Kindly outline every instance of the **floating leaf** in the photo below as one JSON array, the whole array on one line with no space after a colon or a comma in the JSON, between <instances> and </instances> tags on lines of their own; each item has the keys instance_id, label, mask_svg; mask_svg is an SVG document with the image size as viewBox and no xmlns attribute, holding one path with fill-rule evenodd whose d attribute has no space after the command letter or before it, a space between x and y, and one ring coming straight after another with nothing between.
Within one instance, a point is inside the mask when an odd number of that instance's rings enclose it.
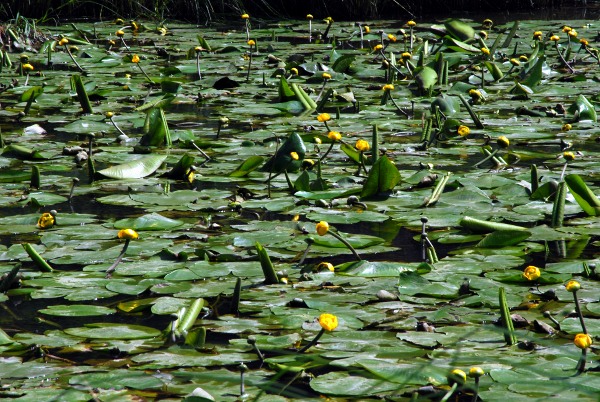
<instances>
[{"instance_id":1,"label":"floating leaf","mask_svg":"<svg viewBox=\"0 0 600 402\"><path fill-rule=\"evenodd\" d=\"M155 172L162 164L166 160L166 155L149 155L135 160L101 170L96 172L104 176L115 179L126 179L143 178Z\"/></svg>"}]
</instances>

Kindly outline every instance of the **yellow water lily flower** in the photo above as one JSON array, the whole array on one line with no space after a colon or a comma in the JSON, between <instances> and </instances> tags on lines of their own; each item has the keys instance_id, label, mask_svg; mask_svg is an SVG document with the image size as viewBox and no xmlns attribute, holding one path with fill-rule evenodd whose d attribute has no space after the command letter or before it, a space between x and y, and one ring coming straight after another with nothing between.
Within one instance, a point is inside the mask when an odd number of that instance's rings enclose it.
<instances>
[{"instance_id":1,"label":"yellow water lily flower","mask_svg":"<svg viewBox=\"0 0 600 402\"><path fill-rule=\"evenodd\" d=\"M255 44L256 44L254 40L251 39L247 41L247 44L251 47L255 46Z\"/></svg>"},{"instance_id":2,"label":"yellow water lily flower","mask_svg":"<svg viewBox=\"0 0 600 402\"><path fill-rule=\"evenodd\" d=\"M593 341L590 335L581 333L576 335L574 339L574 343L578 348L582 349L586 349L590 347L592 345Z\"/></svg>"},{"instance_id":3,"label":"yellow water lily flower","mask_svg":"<svg viewBox=\"0 0 600 402\"><path fill-rule=\"evenodd\" d=\"M139 235L138 234L135 230L131 229L123 229L118 232L117 237L120 239L133 240L138 239Z\"/></svg>"},{"instance_id":4,"label":"yellow water lily flower","mask_svg":"<svg viewBox=\"0 0 600 402\"><path fill-rule=\"evenodd\" d=\"M292 151L291 153L290 151L290 157L294 160L299 160L299 156L297 152Z\"/></svg>"},{"instance_id":5,"label":"yellow water lily flower","mask_svg":"<svg viewBox=\"0 0 600 402\"><path fill-rule=\"evenodd\" d=\"M366 25L362 27L364 28L363 29L365 34L369 34L370 32L370 27Z\"/></svg>"},{"instance_id":6,"label":"yellow water lily flower","mask_svg":"<svg viewBox=\"0 0 600 402\"><path fill-rule=\"evenodd\" d=\"M322 77L324 80L328 80L332 78L331 74L330 74L326 72L324 72L323 74L322 72Z\"/></svg>"},{"instance_id":7,"label":"yellow water lily flower","mask_svg":"<svg viewBox=\"0 0 600 402\"><path fill-rule=\"evenodd\" d=\"M576 30L574 29L573 29L568 32L569 37L574 38L576 38L578 34Z\"/></svg>"},{"instance_id":8,"label":"yellow water lily flower","mask_svg":"<svg viewBox=\"0 0 600 402\"><path fill-rule=\"evenodd\" d=\"M341 133L336 131L330 131L328 134L328 138L333 141L340 141L342 137Z\"/></svg>"},{"instance_id":9,"label":"yellow water lily flower","mask_svg":"<svg viewBox=\"0 0 600 402\"><path fill-rule=\"evenodd\" d=\"M382 86L382 90L385 91L390 91L394 90L394 85L392 84L386 84Z\"/></svg>"},{"instance_id":10,"label":"yellow water lily flower","mask_svg":"<svg viewBox=\"0 0 600 402\"><path fill-rule=\"evenodd\" d=\"M245 13L241 15L241 18L245 20L249 19L250 18L249 14Z\"/></svg>"},{"instance_id":11,"label":"yellow water lily flower","mask_svg":"<svg viewBox=\"0 0 600 402\"><path fill-rule=\"evenodd\" d=\"M358 151L363 152L365 152L369 150L370 148L370 146L368 142L362 139L358 139L355 145L355 147Z\"/></svg>"},{"instance_id":12,"label":"yellow water lily flower","mask_svg":"<svg viewBox=\"0 0 600 402\"><path fill-rule=\"evenodd\" d=\"M373 51L376 52L381 50L382 48L383 50L383 45L379 44L375 46L374 45Z\"/></svg>"},{"instance_id":13,"label":"yellow water lily flower","mask_svg":"<svg viewBox=\"0 0 600 402\"><path fill-rule=\"evenodd\" d=\"M582 46L587 47L589 45L589 41L587 39L583 38L582 37L579 41L579 42Z\"/></svg>"},{"instance_id":14,"label":"yellow water lily flower","mask_svg":"<svg viewBox=\"0 0 600 402\"><path fill-rule=\"evenodd\" d=\"M390 42L395 42L397 41L397 37L396 36L392 34L388 34L388 40L392 41Z\"/></svg>"},{"instance_id":15,"label":"yellow water lily flower","mask_svg":"<svg viewBox=\"0 0 600 402\"><path fill-rule=\"evenodd\" d=\"M522 274L524 278L530 281L534 281L541 277L541 272L539 268L531 265L526 267Z\"/></svg>"},{"instance_id":16,"label":"yellow water lily flower","mask_svg":"<svg viewBox=\"0 0 600 402\"><path fill-rule=\"evenodd\" d=\"M60 39L58 43L61 46L65 45L70 42L69 41L68 38L64 37Z\"/></svg>"},{"instance_id":17,"label":"yellow water lily flower","mask_svg":"<svg viewBox=\"0 0 600 402\"><path fill-rule=\"evenodd\" d=\"M140 62L140 58L137 54L133 54L131 59L132 63L138 63Z\"/></svg>"},{"instance_id":18,"label":"yellow water lily flower","mask_svg":"<svg viewBox=\"0 0 600 402\"><path fill-rule=\"evenodd\" d=\"M553 35L550 37L550 41L558 42L560 39L561 38L557 35Z\"/></svg>"},{"instance_id":19,"label":"yellow water lily flower","mask_svg":"<svg viewBox=\"0 0 600 402\"><path fill-rule=\"evenodd\" d=\"M481 52L484 54L489 56L490 55L490 51L489 49L484 47L485 48L481 48Z\"/></svg>"},{"instance_id":20,"label":"yellow water lily flower","mask_svg":"<svg viewBox=\"0 0 600 402\"><path fill-rule=\"evenodd\" d=\"M520 61L516 58L512 58L511 57L510 62L512 65L517 67L520 66Z\"/></svg>"},{"instance_id":21,"label":"yellow water lily flower","mask_svg":"<svg viewBox=\"0 0 600 402\"><path fill-rule=\"evenodd\" d=\"M325 122L331 120L331 116L327 113L322 113L317 116L317 120L320 122Z\"/></svg>"},{"instance_id":22,"label":"yellow water lily flower","mask_svg":"<svg viewBox=\"0 0 600 402\"><path fill-rule=\"evenodd\" d=\"M294 67L295 68L291 68L290 71L292 74L297 76L298 74L299 76L299 72L298 69Z\"/></svg>"},{"instance_id":23,"label":"yellow water lily flower","mask_svg":"<svg viewBox=\"0 0 600 402\"><path fill-rule=\"evenodd\" d=\"M411 20L407 22L407 26L412 27L416 26L416 22L412 20Z\"/></svg>"},{"instance_id":24,"label":"yellow water lily flower","mask_svg":"<svg viewBox=\"0 0 600 402\"><path fill-rule=\"evenodd\" d=\"M38 220L37 225L38 228L43 229L51 228L55 224L55 220L54 215L48 212L46 212L42 214Z\"/></svg>"},{"instance_id":25,"label":"yellow water lily flower","mask_svg":"<svg viewBox=\"0 0 600 402\"><path fill-rule=\"evenodd\" d=\"M320 221L316 226L316 230L318 234L318 235L323 236L329 231L329 224L325 221Z\"/></svg>"},{"instance_id":26,"label":"yellow water lily flower","mask_svg":"<svg viewBox=\"0 0 600 402\"><path fill-rule=\"evenodd\" d=\"M332 314L326 313L324 313L320 315L319 319L319 323L324 330L328 331L332 331L337 328L338 324L338 320L336 316Z\"/></svg>"},{"instance_id":27,"label":"yellow water lily flower","mask_svg":"<svg viewBox=\"0 0 600 402\"><path fill-rule=\"evenodd\" d=\"M115 34L116 34L117 37L123 37L125 34L126 33L122 30L117 30Z\"/></svg>"},{"instance_id":28,"label":"yellow water lily flower","mask_svg":"<svg viewBox=\"0 0 600 402\"><path fill-rule=\"evenodd\" d=\"M576 157L574 153L569 151L563 153L563 158L567 161L573 161Z\"/></svg>"},{"instance_id":29,"label":"yellow water lily flower","mask_svg":"<svg viewBox=\"0 0 600 402\"><path fill-rule=\"evenodd\" d=\"M467 126L463 125L459 125L457 129L457 134L462 137L465 137L469 135L470 133L470 128Z\"/></svg>"},{"instance_id":30,"label":"yellow water lily flower","mask_svg":"<svg viewBox=\"0 0 600 402\"><path fill-rule=\"evenodd\" d=\"M312 14L307 14L306 17L306 19L312 20L314 18Z\"/></svg>"},{"instance_id":31,"label":"yellow water lily flower","mask_svg":"<svg viewBox=\"0 0 600 402\"><path fill-rule=\"evenodd\" d=\"M543 35L542 31L535 31L533 34L533 39L536 40L541 40L543 36Z\"/></svg>"},{"instance_id":32,"label":"yellow water lily flower","mask_svg":"<svg viewBox=\"0 0 600 402\"><path fill-rule=\"evenodd\" d=\"M23 71L33 71L34 69L33 65L29 64L30 63L26 63L21 65L23 66L22 67Z\"/></svg>"}]
</instances>

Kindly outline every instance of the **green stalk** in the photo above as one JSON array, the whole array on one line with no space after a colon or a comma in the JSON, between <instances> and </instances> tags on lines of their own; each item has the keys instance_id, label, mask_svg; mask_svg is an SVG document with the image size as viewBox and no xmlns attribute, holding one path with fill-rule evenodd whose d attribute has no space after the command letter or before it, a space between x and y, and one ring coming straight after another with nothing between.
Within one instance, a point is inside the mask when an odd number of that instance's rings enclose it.
<instances>
[{"instance_id":1,"label":"green stalk","mask_svg":"<svg viewBox=\"0 0 600 402\"><path fill-rule=\"evenodd\" d=\"M511 317L506 298L505 289L504 287L499 287L499 300L502 324L504 328L504 337L506 342L509 346L513 345L517 343L517 339L514 330L514 328Z\"/></svg>"},{"instance_id":2,"label":"green stalk","mask_svg":"<svg viewBox=\"0 0 600 402\"><path fill-rule=\"evenodd\" d=\"M502 223L498 222L494 222L473 218L468 216L464 216L459 222L459 225L464 228L468 229L474 232L483 233L487 233L495 231L504 230L512 230L523 231L527 229L520 226Z\"/></svg>"},{"instance_id":3,"label":"green stalk","mask_svg":"<svg viewBox=\"0 0 600 402\"><path fill-rule=\"evenodd\" d=\"M36 189L40 188L41 182L40 171L38 166L33 164L32 169L30 185L31 188L36 188Z\"/></svg>"},{"instance_id":4,"label":"green stalk","mask_svg":"<svg viewBox=\"0 0 600 402\"><path fill-rule=\"evenodd\" d=\"M176 335L185 335L195 323L203 307L205 302L203 298L199 298L194 300L190 306L180 318L179 318L175 328Z\"/></svg>"},{"instance_id":5,"label":"green stalk","mask_svg":"<svg viewBox=\"0 0 600 402\"><path fill-rule=\"evenodd\" d=\"M231 313L236 314L234 315L239 315L239 308L241 297L241 285L242 281L240 277L236 278L236 282L233 293L231 303Z\"/></svg>"},{"instance_id":6,"label":"green stalk","mask_svg":"<svg viewBox=\"0 0 600 402\"><path fill-rule=\"evenodd\" d=\"M42 271L47 272L53 272L53 268L41 257L31 244L27 243L23 243L22 245L25 250L29 256L33 261Z\"/></svg>"},{"instance_id":7,"label":"green stalk","mask_svg":"<svg viewBox=\"0 0 600 402\"><path fill-rule=\"evenodd\" d=\"M559 183L559 184L553 207L552 216L551 227L555 228L563 226L564 216L565 203L566 191L566 183L563 181Z\"/></svg>"},{"instance_id":8,"label":"green stalk","mask_svg":"<svg viewBox=\"0 0 600 402\"><path fill-rule=\"evenodd\" d=\"M434 204L438 201L442 194L451 174L452 173L446 173L442 178L437 184L432 193L431 197L425 200L424 204L421 206L428 207Z\"/></svg>"},{"instance_id":9,"label":"green stalk","mask_svg":"<svg viewBox=\"0 0 600 402\"><path fill-rule=\"evenodd\" d=\"M473 110L471 106L462 94L458 94L458 96L462 103L464 105L477 128L482 129L485 127L477 115Z\"/></svg>"},{"instance_id":10,"label":"green stalk","mask_svg":"<svg viewBox=\"0 0 600 402\"><path fill-rule=\"evenodd\" d=\"M90 102L85 88L80 75L73 75L71 78L71 83L74 88L76 92L84 114L92 114L93 112L92 107Z\"/></svg>"},{"instance_id":11,"label":"green stalk","mask_svg":"<svg viewBox=\"0 0 600 402\"><path fill-rule=\"evenodd\" d=\"M539 185L539 173L536 165L532 164L530 167L531 173L531 192L532 194L538 189Z\"/></svg>"},{"instance_id":12,"label":"green stalk","mask_svg":"<svg viewBox=\"0 0 600 402\"><path fill-rule=\"evenodd\" d=\"M259 259L263 272L265 279L265 284L279 284L279 279L277 275L273 265L267 252L262 245L258 242L256 242L255 246Z\"/></svg>"},{"instance_id":13,"label":"green stalk","mask_svg":"<svg viewBox=\"0 0 600 402\"><path fill-rule=\"evenodd\" d=\"M376 163L379 157L379 149L378 140L379 142L378 128L376 124L373 125L372 136L372 153L371 157L372 161L372 165Z\"/></svg>"}]
</instances>

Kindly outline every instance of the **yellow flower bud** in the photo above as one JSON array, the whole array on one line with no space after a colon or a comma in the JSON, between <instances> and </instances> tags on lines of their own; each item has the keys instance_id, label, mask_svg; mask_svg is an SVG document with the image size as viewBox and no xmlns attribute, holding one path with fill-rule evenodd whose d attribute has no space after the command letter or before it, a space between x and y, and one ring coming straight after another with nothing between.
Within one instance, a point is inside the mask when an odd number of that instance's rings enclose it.
<instances>
[{"instance_id":1,"label":"yellow flower bud","mask_svg":"<svg viewBox=\"0 0 600 402\"><path fill-rule=\"evenodd\" d=\"M290 151L290 157L294 160L299 160L299 156L297 152L292 151L291 153Z\"/></svg>"},{"instance_id":2,"label":"yellow flower bud","mask_svg":"<svg viewBox=\"0 0 600 402\"><path fill-rule=\"evenodd\" d=\"M484 47L485 48L481 48L481 52L484 54L489 56L490 55L490 51L489 49Z\"/></svg>"},{"instance_id":3,"label":"yellow flower bud","mask_svg":"<svg viewBox=\"0 0 600 402\"><path fill-rule=\"evenodd\" d=\"M297 68L291 68L290 71L292 74L297 76L298 74L299 76L299 72Z\"/></svg>"},{"instance_id":4,"label":"yellow flower bud","mask_svg":"<svg viewBox=\"0 0 600 402\"><path fill-rule=\"evenodd\" d=\"M570 131L572 129L572 125L568 123L567 123L563 125L561 129L566 132L566 131Z\"/></svg>"},{"instance_id":5,"label":"yellow flower bud","mask_svg":"<svg viewBox=\"0 0 600 402\"><path fill-rule=\"evenodd\" d=\"M334 272L334 265L328 262L320 262L315 269L316 272L318 272L326 270L333 272Z\"/></svg>"},{"instance_id":6,"label":"yellow flower bud","mask_svg":"<svg viewBox=\"0 0 600 402\"><path fill-rule=\"evenodd\" d=\"M332 314L326 313L320 315L319 319L319 323L324 330L328 331L332 331L337 328L338 324L338 320L336 316Z\"/></svg>"},{"instance_id":7,"label":"yellow flower bud","mask_svg":"<svg viewBox=\"0 0 600 402\"><path fill-rule=\"evenodd\" d=\"M510 63L514 66L518 66L516 67L520 66L520 62L519 60L515 58L511 58L510 61Z\"/></svg>"},{"instance_id":8,"label":"yellow flower bud","mask_svg":"<svg viewBox=\"0 0 600 402\"><path fill-rule=\"evenodd\" d=\"M254 40L251 39L247 41L247 44L251 47L255 46L255 44L256 44Z\"/></svg>"},{"instance_id":9,"label":"yellow flower bud","mask_svg":"<svg viewBox=\"0 0 600 402\"><path fill-rule=\"evenodd\" d=\"M395 42L397 41L397 37L396 36L392 34L388 34L388 40L392 41L390 42Z\"/></svg>"},{"instance_id":10,"label":"yellow flower bud","mask_svg":"<svg viewBox=\"0 0 600 402\"><path fill-rule=\"evenodd\" d=\"M524 55L520 55L519 57L519 61L524 62L525 62L529 61L528 56Z\"/></svg>"},{"instance_id":11,"label":"yellow flower bud","mask_svg":"<svg viewBox=\"0 0 600 402\"><path fill-rule=\"evenodd\" d=\"M416 22L412 20L411 20L407 22L407 26L412 27L416 26Z\"/></svg>"},{"instance_id":12,"label":"yellow flower bud","mask_svg":"<svg viewBox=\"0 0 600 402\"><path fill-rule=\"evenodd\" d=\"M587 39L581 38L579 41L579 42L582 46L587 47L589 45L589 41Z\"/></svg>"},{"instance_id":13,"label":"yellow flower bud","mask_svg":"<svg viewBox=\"0 0 600 402\"><path fill-rule=\"evenodd\" d=\"M533 39L536 40L541 40L543 35L542 31L535 31L533 34Z\"/></svg>"},{"instance_id":14,"label":"yellow flower bud","mask_svg":"<svg viewBox=\"0 0 600 402\"><path fill-rule=\"evenodd\" d=\"M134 63L138 63L140 62L140 58L137 54L133 54L135 55L132 55L131 62Z\"/></svg>"},{"instance_id":15,"label":"yellow flower bud","mask_svg":"<svg viewBox=\"0 0 600 402\"><path fill-rule=\"evenodd\" d=\"M324 72L323 74L322 72L322 77L324 80L328 80L332 78L331 74L330 74L326 72Z\"/></svg>"},{"instance_id":16,"label":"yellow flower bud","mask_svg":"<svg viewBox=\"0 0 600 402\"><path fill-rule=\"evenodd\" d=\"M522 274L524 278L530 281L534 281L541 277L541 272L539 268L534 266L527 266L523 272L523 274Z\"/></svg>"},{"instance_id":17,"label":"yellow flower bud","mask_svg":"<svg viewBox=\"0 0 600 402\"><path fill-rule=\"evenodd\" d=\"M582 349L586 349L590 347L592 345L593 341L590 335L581 333L576 335L574 339L574 343L578 348Z\"/></svg>"},{"instance_id":18,"label":"yellow flower bud","mask_svg":"<svg viewBox=\"0 0 600 402\"><path fill-rule=\"evenodd\" d=\"M479 367L471 367L469 371L468 376L472 378L478 378L484 375L485 373L483 369Z\"/></svg>"},{"instance_id":19,"label":"yellow flower bud","mask_svg":"<svg viewBox=\"0 0 600 402\"><path fill-rule=\"evenodd\" d=\"M61 46L65 45L70 42L69 41L66 37L64 37L60 39L58 43Z\"/></svg>"},{"instance_id":20,"label":"yellow flower bud","mask_svg":"<svg viewBox=\"0 0 600 402\"><path fill-rule=\"evenodd\" d=\"M573 161L576 157L574 153L569 151L563 153L563 158L567 161Z\"/></svg>"},{"instance_id":21,"label":"yellow flower bud","mask_svg":"<svg viewBox=\"0 0 600 402\"><path fill-rule=\"evenodd\" d=\"M574 38L576 38L578 34L575 29L573 29L568 32L569 37Z\"/></svg>"},{"instance_id":22,"label":"yellow flower bud","mask_svg":"<svg viewBox=\"0 0 600 402\"><path fill-rule=\"evenodd\" d=\"M27 63L23 64L22 63L22 67L23 71L33 71L34 69L34 68L31 64Z\"/></svg>"},{"instance_id":23,"label":"yellow flower bud","mask_svg":"<svg viewBox=\"0 0 600 402\"><path fill-rule=\"evenodd\" d=\"M122 30L117 30L116 32L116 36L119 37L123 37L125 34L126 33Z\"/></svg>"},{"instance_id":24,"label":"yellow flower bud","mask_svg":"<svg viewBox=\"0 0 600 402\"><path fill-rule=\"evenodd\" d=\"M117 235L119 239L133 240L138 239L139 235L138 234L135 230L131 229L123 229L119 231Z\"/></svg>"},{"instance_id":25,"label":"yellow flower bud","mask_svg":"<svg viewBox=\"0 0 600 402\"><path fill-rule=\"evenodd\" d=\"M382 88L383 91L390 91L394 90L394 85L392 84L385 84L387 85L383 85Z\"/></svg>"},{"instance_id":26,"label":"yellow flower bud","mask_svg":"<svg viewBox=\"0 0 600 402\"><path fill-rule=\"evenodd\" d=\"M316 230L318 234L318 235L323 236L328 232L329 228L329 224L325 221L320 221L316 226Z\"/></svg>"},{"instance_id":27,"label":"yellow flower bud","mask_svg":"<svg viewBox=\"0 0 600 402\"><path fill-rule=\"evenodd\" d=\"M402 60L406 60L411 59L412 56L411 53L407 52L403 52L401 55Z\"/></svg>"},{"instance_id":28,"label":"yellow flower bud","mask_svg":"<svg viewBox=\"0 0 600 402\"><path fill-rule=\"evenodd\" d=\"M307 19L312 20L314 18L312 14L307 14L306 17Z\"/></svg>"},{"instance_id":29,"label":"yellow flower bud","mask_svg":"<svg viewBox=\"0 0 600 402\"><path fill-rule=\"evenodd\" d=\"M358 139L355 145L355 146L357 150L361 152L365 152L369 150L370 148L370 146L368 142L362 139Z\"/></svg>"},{"instance_id":30,"label":"yellow flower bud","mask_svg":"<svg viewBox=\"0 0 600 402\"><path fill-rule=\"evenodd\" d=\"M376 52L381 50L382 48L383 50L383 46L381 44L377 44L379 45L374 46L373 51Z\"/></svg>"},{"instance_id":31,"label":"yellow flower bud","mask_svg":"<svg viewBox=\"0 0 600 402\"><path fill-rule=\"evenodd\" d=\"M250 18L249 14L245 13L241 15L241 18L245 20L248 20Z\"/></svg>"},{"instance_id":32,"label":"yellow flower bud","mask_svg":"<svg viewBox=\"0 0 600 402\"><path fill-rule=\"evenodd\" d=\"M370 32L370 27L365 25L364 27L363 25L363 29L365 34L369 34Z\"/></svg>"},{"instance_id":33,"label":"yellow flower bud","mask_svg":"<svg viewBox=\"0 0 600 402\"><path fill-rule=\"evenodd\" d=\"M106 111L105 117L110 119L111 118L115 115L114 114L112 111L108 111L107 113Z\"/></svg>"},{"instance_id":34,"label":"yellow flower bud","mask_svg":"<svg viewBox=\"0 0 600 402\"><path fill-rule=\"evenodd\" d=\"M579 290L580 290L581 286L579 282L574 280L569 280L565 285L566 290L573 293Z\"/></svg>"},{"instance_id":35,"label":"yellow flower bud","mask_svg":"<svg viewBox=\"0 0 600 402\"><path fill-rule=\"evenodd\" d=\"M451 373L447 376L447 380L449 385L454 385L456 382L459 386L465 384L466 380L467 377L465 372L459 369L455 369L451 371Z\"/></svg>"},{"instance_id":36,"label":"yellow flower bud","mask_svg":"<svg viewBox=\"0 0 600 402\"><path fill-rule=\"evenodd\" d=\"M566 26L563 26L562 30L565 34L566 33L570 32L573 28L570 27L565 25Z\"/></svg>"},{"instance_id":37,"label":"yellow flower bud","mask_svg":"<svg viewBox=\"0 0 600 402\"><path fill-rule=\"evenodd\" d=\"M497 144L502 148L507 148L510 144L510 143L509 139L505 136L501 136L497 138Z\"/></svg>"},{"instance_id":38,"label":"yellow flower bud","mask_svg":"<svg viewBox=\"0 0 600 402\"><path fill-rule=\"evenodd\" d=\"M552 35L550 38L551 41L558 42L560 39L561 38L557 35Z\"/></svg>"}]
</instances>

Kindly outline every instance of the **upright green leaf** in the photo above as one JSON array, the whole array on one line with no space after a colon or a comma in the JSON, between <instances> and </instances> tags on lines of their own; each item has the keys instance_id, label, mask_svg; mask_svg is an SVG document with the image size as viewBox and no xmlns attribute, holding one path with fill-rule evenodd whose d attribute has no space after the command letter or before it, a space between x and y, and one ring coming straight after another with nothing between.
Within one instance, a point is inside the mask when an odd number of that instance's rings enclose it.
<instances>
[{"instance_id":1,"label":"upright green leaf","mask_svg":"<svg viewBox=\"0 0 600 402\"><path fill-rule=\"evenodd\" d=\"M396 166L385 156L385 155L380 157L372 167L362 189L361 196L365 198L371 197L389 192L400 182L401 178L400 174Z\"/></svg>"}]
</instances>

